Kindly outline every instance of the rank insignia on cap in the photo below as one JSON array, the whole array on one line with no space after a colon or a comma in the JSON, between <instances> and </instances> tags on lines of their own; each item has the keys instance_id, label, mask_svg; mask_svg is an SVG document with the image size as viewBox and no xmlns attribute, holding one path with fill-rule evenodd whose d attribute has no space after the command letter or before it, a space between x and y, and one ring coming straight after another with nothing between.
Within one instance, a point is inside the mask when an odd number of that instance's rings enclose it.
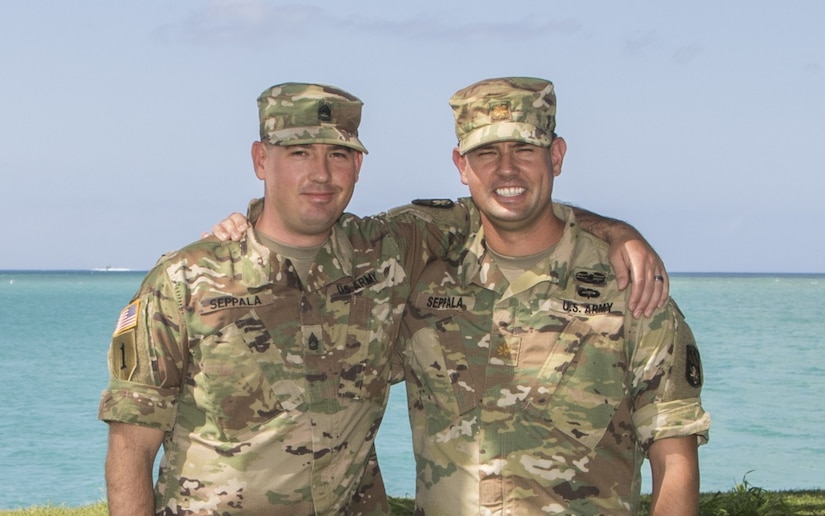
<instances>
[{"instance_id":1,"label":"rank insignia on cap","mask_svg":"<svg viewBox=\"0 0 825 516\"><path fill-rule=\"evenodd\" d=\"M490 117L493 122L502 121L508 121L512 119L510 107L509 103L501 103L491 107Z\"/></svg>"},{"instance_id":2,"label":"rank insignia on cap","mask_svg":"<svg viewBox=\"0 0 825 516\"><path fill-rule=\"evenodd\" d=\"M116 336L137 326L137 318L140 301L136 300L123 309L118 319L113 336Z\"/></svg>"},{"instance_id":3,"label":"rank insignia on cap","mask_svg":"<svg viewBox=\"0 0 825 516\"><path fill-rule=\"evenodd\" d=\"M318 109L318 122L332 122L332 110L331 106L327 103L322 103Z\"/></svg>"},{"instance_id":4,"label":"rank insignia on cap","mask_svg":"<svg viewBox=\"0 0 825 516\"><path fill-rule=\"evenodd\" d=\"M703 382L702 368L700 355L697 347L689 344L686 348L686 368L685 373L687 382L693 387L696 388L701 387Z\"/></svg>"}]
</instances>

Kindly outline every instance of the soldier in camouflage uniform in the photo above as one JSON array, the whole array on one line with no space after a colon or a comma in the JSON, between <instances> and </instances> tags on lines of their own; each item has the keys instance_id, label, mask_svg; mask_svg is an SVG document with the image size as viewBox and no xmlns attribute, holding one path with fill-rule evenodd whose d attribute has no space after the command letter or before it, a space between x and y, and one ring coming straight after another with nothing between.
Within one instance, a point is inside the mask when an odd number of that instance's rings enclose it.
<instances>
[{"instance_id":1,"label":"soldier in camouflage uniform","mask_svg":"<svg viewBox=\"0 0 825 516\"><path fill-rule=\"evenodd\" d=\"M435 254L444 256L455 235L449 228L432 226L415 217L395 222L391 227L384 220L341 215L352 194L365 149L357 137L362 103L357 98L330 86L289 83L269 88L258 98L262 137L251 149L257 176L265 181L265 200L258 221L239 242L200 241L162 258L144 280L134 299L121 313L109 353L111 380L101 399L99 417L110 424L107 481L112 514L388 514L388 505L372 444L384 411L390 378L390 345L394 342L411 285ZM153 497L152 464L162 442L164 452Z\"/></svg>"},{"instance_id":2,"label":"soldier in camouflage uniform","mask_svg":"<svg viewBox=\"0 0 825 516\"><path fill-rule=\"evenodd\" d=\"M417 515L634 514L638 512L642 462L647 456L652 466L654 514L695 514L698 494L697 445L708 440L709 418L700 403L702 375L698 351L691 332L675 303L671 301L648 317L634 319L627 307L628 294L618 287L605 242L581 230L571 209L551 203L552 179L559 174L567 144L554 134L556 101L552 83L541 79L511 78L482 81L457 92L451 99L459 142L453 158L474 199L461 201L470 214L469 246L448 260L431 263L415 286L402 326L403 354L417 473Z\"/></svg>"},{"instance_id":3,"label":"soldier in camouflage uniform","mask_svg":"<svg viewBox=\"0 0 825 516\"><path fill-rule=\"evenodd\" d=\"M456 205L450 200L425 202L395 210L388 217L391 227L411 216L414 220L438 221L441 229L448 228L458 236L466 232L470 213L474 214L475 218L472 223L478 226L477 213L470 200ZM641 281L634 284L634 292L644 291L639 311L652 310L658 303L658 294L664 291L662 283L643 281L647 275L652 276L654 272L664 272L661 262L638 235L634 232L632 237L641 241L643 249L639 252L626 248L628 258L641 273L637 276ZM239 230L245 230L246 222L240 214L234 214L215 227L214 232L220 238L240 238ZM618 243L627 245L628 238L621 236L623 228L609 225L603 237L618 237ZM461 238L455 238L451 247L453 251L451 258L458 255L458 250L464 249ZM257 205L252 203L250 219L254 223L256 219ZM589 222L603 225L604 219L590 217ZM419 283L419 291L426 291L427 283ZM446 306L443 299L434 303L442 307ZM425 260L431 260L433 255L425 255ZM624 269L624 263L619 262L619 266ZM428 205L432 208L428 209L422 205Z\"/></svg>"}]
</instances>

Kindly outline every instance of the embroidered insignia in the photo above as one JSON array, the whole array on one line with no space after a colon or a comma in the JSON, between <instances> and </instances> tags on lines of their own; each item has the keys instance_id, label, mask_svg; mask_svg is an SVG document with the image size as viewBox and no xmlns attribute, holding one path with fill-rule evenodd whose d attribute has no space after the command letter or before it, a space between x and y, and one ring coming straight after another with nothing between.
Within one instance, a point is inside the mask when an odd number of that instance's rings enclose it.
<instances>
[{"instance_id":1,"label":"embroidered insignia","mask_svg":"<svg viewBox=\"0 0 825 516\"><path fill-rule=\"evenodd\" d=\"M322 325L301 325L302 337L302 343L306 350L315 355L324 353L323 332Z\"/></svg>"},{"instance_id":2,"label":"embroidered insignia","mask_svg":"<svg viewBox=\"0 0 825 516\"><path fill-rule=\"evenodd\" d=\"M466 298L463 296L428 296L426 300L426 307L438 310L471 310L474 305L474 298Z\"/></svg>"},{"instance_id":3,"label":"embroidered insignia","mask_svg":"<svg viewBox=\"0 0 825 516\"><path fill-rule=\"evenodd\" d=\"M137 317L140 301L136 300L123 309L118 319L113 335L116 336L137 326Z\"/></svg>"},{"instance_id":4,"label":"embroidered insignia","mask_svg":"<svg viewBox=\"0 0 825 516\"><path fill-rule=\"evenodd\" d=\"M510 348L506 343L502 343L498 345L497 350L497 355L501 357L506 357L510 355L511 351L510 352Z\"/></svg>"},{"instance_id":5,"label":"embroidered insignia","mask_svg":"<svg viewBox=\"0 0 825 516\"><path fill-rule=\"evenodd\" d=\"M491 106L490 113L491 122L505 121L509 121L512 119L510 107L509 103L502 103Z\"/></svg>"},{"instance_id":6,"label":"embroidered insignia","mask_svg":"<svg viewBox=\"0 0 825 516\"><path fill-rule=\"evenodd\" d=\"M593 289L582 287L577 287L577 293L578 295L587 299L597 298L601 295L599 291Z\"/></svg>"},{"instance_id":7,"label":"embroidered insignia","mask_svg":"<svg viewBox=\"0 0 825 516\"><path fill-rule=\"evenodd\" d=\"M137 367L137 355L135 337L135 331L125 331L114 336L112 342L110 353L110 370L113 375L122 380L130 381Z\"/></svg>"},{"instance_id":8,"label":"embroidered insignia","mask_svg":"<svg viewBox=\"0 0 825 516\"><path fill-rule=\"evenodd\" d=\"M332 107L327 103L322 103L318 109L318 122L331 122L333 117L332 116Z\"/></svg>"},{"instance_id":9,"label":"embroidered insignia","mask_svg":"<svg viewBox=\"0 0 825 516\"><path fill-rule=\"evenodd\" d=\"M579 271L575 273L575 279L580 282L593 285L601 286L605 285L606 281L606 274L598 272L583 271Z\"/></svg>"},{"instance_id":10,"label":"embroidered insignia","mask_svg":"<svg viewBox=\"0 0 825 516\"><path fill-rule=\"evenodd\" d=\"M700 355L697 347L689 344L686 348L687 357L685 374L687 382L693 387L697 388L702 386L703 380L702 368Z\"/></svg>"},{"instance_id":11,"label":"embroidered insignia","mask_svg":"<svg viewBox=\"0 0 825 516\"><path fill-rule=\"evenodd\" d=\"M219 297L207 299L201 302L203 308L202 313L205 313L217 310L229 308L245 308L259 306L263 305L263 301L259 295L236 296L227 295Z\"/></svg>"},{"instance_id":12,"label":"embroidered insignia","mask_svg":"<svg viewBox=\"0 0 825 516\"><path fill-rule=\"evenodd\" d=\"M336 285L337 293L343 295L355 293L361 291L366 288L377 283L378 281L377 272L373 270L356 278L350 283Z\"/></svg>"},{"instance_id":13,"label":"embroidered insignia","mask_svg":"<svg viewBox=\"0 0 825 516\"><path fill-rule=\"evenodd\" d=\"M411 202L414 205L427 207L442 208L452 208L455 204L452 200L448 199L416 199Z\"/></svg>"}]
</instances>

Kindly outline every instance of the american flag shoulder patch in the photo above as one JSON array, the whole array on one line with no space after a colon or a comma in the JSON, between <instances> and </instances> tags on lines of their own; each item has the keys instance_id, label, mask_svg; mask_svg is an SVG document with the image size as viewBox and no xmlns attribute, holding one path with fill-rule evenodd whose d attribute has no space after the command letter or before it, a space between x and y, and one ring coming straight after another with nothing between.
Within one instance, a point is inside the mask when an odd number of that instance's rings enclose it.
<instances>
[{"instance_id":1,"label":"american flag shoulder patch","mask_svg":"<svg viewBox=\"0 0 825 516\"><path fill-rule=\"evenodd\" d=\"M123 309L118 319L116 327L113 336L116 336L137 326L137 318L140 302L140 300L135 300Z\"/></svg>"}]
</instances>

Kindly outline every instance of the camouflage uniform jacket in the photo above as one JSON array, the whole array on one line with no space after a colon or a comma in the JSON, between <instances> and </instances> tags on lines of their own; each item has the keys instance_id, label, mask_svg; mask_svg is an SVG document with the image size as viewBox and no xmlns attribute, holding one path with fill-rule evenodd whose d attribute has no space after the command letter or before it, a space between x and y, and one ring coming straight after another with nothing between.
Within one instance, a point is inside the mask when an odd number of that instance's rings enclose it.
<instances>
[{"instance_id":1,"label":"camouflage uniform jacket","mask_svg":"<svg viewBox=\"0 0 825 516\"><path fill-rule=\"evenodd\" d=\"M555 206L557 213L565 222L565 229L552 254L510 284L485 249L477 211L472 211L470 243L464 255L428 266L413 293L402 326L403 354L417 473L416 514L437 515L514 514L626 514L638 511L642 461L652 441L666 437L698 435L705 442L710 419L700 406L701 367L693 336L672 300L650 318L635 320L626 308L626 292L619 291L607 254L607 244L578 228L570 208Z\"/></svg>"},{"instance_id":2,"label":"camouflage uniform jacket","mask_svg":"<svg viewBox=\"0 0 825 516\"><path fill-rule=\"evenodd\" d=\"M361 219L344 214L310 270L307 285L302 285L287 259L277 256L256 240L251 230L240 242L200 241L161 259L145 279L132 303L122 312L110 351L111 381L101 400L99 418L162 429L166 432L156 492L157 514L387 514L387 502L372 445L383 414L388 391L390 347L394 342L411 285L434 252L443 253L449 237L420 221L390 225L380 219Z\"/></svg>"}]
</instances>

